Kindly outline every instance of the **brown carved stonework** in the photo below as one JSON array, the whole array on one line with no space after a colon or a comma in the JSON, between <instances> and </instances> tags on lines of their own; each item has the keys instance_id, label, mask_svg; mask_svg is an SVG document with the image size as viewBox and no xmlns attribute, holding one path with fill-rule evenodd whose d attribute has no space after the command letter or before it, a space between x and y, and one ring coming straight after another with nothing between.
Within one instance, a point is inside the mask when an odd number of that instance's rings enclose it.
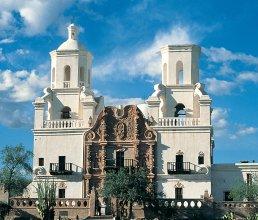
<instances>
[{"instance_id":1,"label":"brown carved stonework","mask_svg":"<svg viewBox=\"0 0 258 220\"><path fill-rule=\"evenodd\" d=\"M124 138L125 134L125 124L123 122L119 122L121 123L118 123L115 129L115 133L117 141L118 140L122 140Z\"/></svg>"},{"instance_id":2,"label":"brown carved stonework","mask_svg":"<svg viewBox=\"0 0 258 220\"><path fill-rule=\"evenodd\" d=\"M155 166L154 155L157 134L149 125L148 121L137 107L138 106L130 105L123 108L122 110L114 107L106 107L99 115L95 123L90 130L87 131L85 135L84 168L86 174L85 181L88 181L85 184L85 195L94 186L97 191L100 190L101 186L103 185L106 172L110 169L118 169L122 166L144 167L147 171L149 177L152 182L154 177L153 171Z\"/></svg>"}]
</instances>

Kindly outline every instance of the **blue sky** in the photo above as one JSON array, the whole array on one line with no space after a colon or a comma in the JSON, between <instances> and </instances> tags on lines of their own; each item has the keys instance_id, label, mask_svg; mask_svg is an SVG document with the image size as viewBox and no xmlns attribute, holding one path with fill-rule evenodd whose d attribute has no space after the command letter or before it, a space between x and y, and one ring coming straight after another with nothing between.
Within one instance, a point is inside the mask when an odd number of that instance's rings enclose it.
<instances>
[{"instance_id":1,"label":"blue sky","mask_svg":"<svg viewBox=\"0 0 258 220\"><path fill-rule=\"evenodd\" d=\"M162 45L169 44L194 43L202 47L202 54L200 66L201 81L206 84L206 89L213 100L213 121L215 136L215 162L233 162L243 160L258 160L258 119L256 115L258 111L258 27L258 2L254 0L245 1L217 0L211 1L169 0L119 0L18 0L1 0L0 11L0 128L1 146L22 143L32 150L33 138L31 130L33 119L33 107L31 103L34 98L41 95L43 88L49 85L50 51L57 48L66 38L66 26L73 21L80 27L80 40L94 56L93 77L94 88L97 93L105 96L106 104L114 104L139 103L146 99L153 91L153 84L160 82L160 58L157 53Z\"/></svg>"}]
</instances>

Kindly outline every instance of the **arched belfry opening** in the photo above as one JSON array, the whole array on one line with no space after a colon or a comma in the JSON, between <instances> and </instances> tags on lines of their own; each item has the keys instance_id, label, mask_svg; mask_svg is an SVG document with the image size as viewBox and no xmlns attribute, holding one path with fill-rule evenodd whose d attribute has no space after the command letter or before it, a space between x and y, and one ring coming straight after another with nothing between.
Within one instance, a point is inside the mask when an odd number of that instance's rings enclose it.
<instances>
[{"instance_id":1,"label":"arched belfry opening","mask_svg":"<svg viewBox=\"0 0 258 220\"><path fill-rule=\"evenodd\" d=\"M61 119L70 119L71 117L71 108L67 106L64 106L62 110L61 111Z\"/></svg>"},{"instance_id":2,"label":"arched belfry opening","mask_svg":"<svg viewBox=\"0 0 258 220\"><path fill-rule=\"evenodd\" d=\"M184 74L183 65L182 61L177 61L176 66L176 81L178 85L183 85L184 83Z\"/></svg>"},{"instance_id":3,"label":"arched belfry opening","mask_svg":"<svg viewBox=\"0 0 258 220\"><path fill-rule=\"evenodd\" d=\"M64 81L70 81L71 69L69 65L66 65L64 68Z\"/></svg>"},{"instance_id":4,"label":"arched belfry opening","mask_svg":"<svg viewBox=\"0 0 258 220\"><path fill-rule=\"evenodd\" d=\"M185 107L184 104L180 103L178 103L175 107L176 110L175 111L174 117L185 117L186 115Z\"/></svg>"}]
</instances>

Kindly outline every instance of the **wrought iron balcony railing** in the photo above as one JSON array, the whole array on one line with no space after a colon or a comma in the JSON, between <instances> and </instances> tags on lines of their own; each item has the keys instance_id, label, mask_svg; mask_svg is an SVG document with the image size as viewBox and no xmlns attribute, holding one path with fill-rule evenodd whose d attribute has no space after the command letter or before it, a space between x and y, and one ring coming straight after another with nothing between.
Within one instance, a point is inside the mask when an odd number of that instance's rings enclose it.
<instances>
[{"instance_id":1,"label":"wrought iron balcony railing","mask_svg":"<svg viewBox=\"0 0 258 220\"><path fill-rule=\"evenodd\" d=\"M135 167L136 165L136 163L134 159L126 159L119 161L118 161L114 159L106 159L106 169L118 169L122 167Z\"/></svg>"},{"instance_id":2,"label":"wrought iron balcony railing","mask_svg":"<svg viewBox=\"0 0 258 220\"><path fill-rule=\"evenodd\" d=\"M167 170L168 174L187 174L196 173L197 169L197 165L194 164L189 162L168 162L167 165Z\"/></svg>"},{"instance_id":3,"label":"wrought iron balcony railing","mask_svg":"<svg viewBox=\"0 0 258 220\"><path fill-rule=\"evenodd\" d=\"M62 164L56 163L50 163L50 174L53 175L71 175L73 172L73 164L71 163L66 163Z\"/></svg>"}]
</instances>

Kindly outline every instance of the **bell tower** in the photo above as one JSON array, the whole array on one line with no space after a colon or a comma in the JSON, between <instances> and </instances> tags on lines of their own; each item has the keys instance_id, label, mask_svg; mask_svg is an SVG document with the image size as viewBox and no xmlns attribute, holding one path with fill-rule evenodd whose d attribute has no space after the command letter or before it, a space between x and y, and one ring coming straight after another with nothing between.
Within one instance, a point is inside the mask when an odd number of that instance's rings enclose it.
<instances>
[{"instance_id":1,"label":"bell tower","mask_svg":"<svg viewBox=\"0 0 258 220\"><path fill-rule=\"evenodd\" d=\"M199 58L201 50L199 46L195 45L168 45L161 48L162 64L162 84L166 86L174 86L195 85L199 80Z\"/></svg>"},{"instance_id":2,"label":"bell tower","mask_svg":"<svg viewBox=\"0 0 258 220\"><path fill-rule=\"evenodd\" d=\"M68 26L68 39L57 48L59 49L50 52L51 60L51 89L61 89L78 88L84 86L87 88L91 88L91 79L92 59L92 55L79 43L77 39L78 35L78 31L77 27L73 24Z\"/></svg>"}]
</instances>

